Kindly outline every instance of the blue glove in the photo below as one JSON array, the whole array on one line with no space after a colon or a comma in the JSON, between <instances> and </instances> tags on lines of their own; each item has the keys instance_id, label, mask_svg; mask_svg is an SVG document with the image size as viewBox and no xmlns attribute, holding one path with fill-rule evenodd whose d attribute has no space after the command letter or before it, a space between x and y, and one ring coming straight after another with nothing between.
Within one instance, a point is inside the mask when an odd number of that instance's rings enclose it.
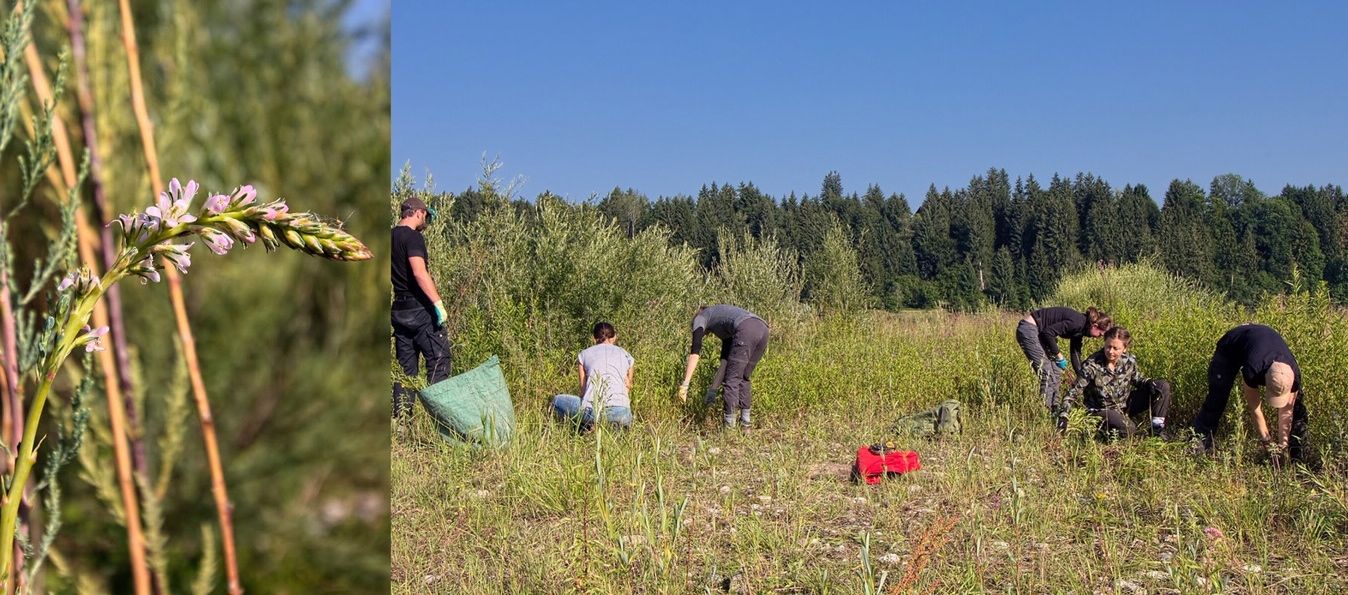
<instances>
[{"instance_id":1,"label":"blue glove","mask_svg":"<svg viewBox=\"0 0 1348 595\"><path fill-rule=\"evenodd\" d=\"M1056 362L1057 367L1058 367L1062 370L1066 370L1068 366L1068 361L1064 358L1059 358Z\"/></svg>"}]
</instances>

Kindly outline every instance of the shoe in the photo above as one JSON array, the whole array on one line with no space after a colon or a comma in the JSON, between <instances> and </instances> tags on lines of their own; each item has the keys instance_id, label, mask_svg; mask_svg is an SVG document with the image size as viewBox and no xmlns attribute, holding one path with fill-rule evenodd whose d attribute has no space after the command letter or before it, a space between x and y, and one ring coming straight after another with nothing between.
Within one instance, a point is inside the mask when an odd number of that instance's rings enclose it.
<instances>
[{"instance_id":1,"label":"shoe","mask_svg":"<svg viewBox=\"0 0 1348 595\"><path fill-rule=\"evenodd\" d=\"M1190 438L1190 443L1188 448L1191 454L1196 455L1210 455L1213 450L1213 437L1210 435L1195 435Z\"/></svg>"}]
</instances>

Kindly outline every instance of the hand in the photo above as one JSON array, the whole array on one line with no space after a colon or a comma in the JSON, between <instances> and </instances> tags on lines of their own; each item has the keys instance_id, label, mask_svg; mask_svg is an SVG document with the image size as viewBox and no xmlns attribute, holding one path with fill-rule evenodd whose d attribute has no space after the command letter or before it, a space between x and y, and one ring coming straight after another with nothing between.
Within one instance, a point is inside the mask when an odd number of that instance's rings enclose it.
<instances>
[{"instance_id":1,"label":"hand","mask_svg":"<svg viewBox=\"0 0 1348 595\"><path fill-rule=\"evenodd\" d=\"M439 327L444 327L448 319L447 311L444 306L442 301L437 300L433 305L436 317L436 325Z\"/></svg>"},{"instance_id":2,"label":"hand","mask_svg":"<svg viewBox=\"0 0 1348 595\"><path fill-rule=\"evenodd\" d=\"M1286 447L1279 443L1269 440L1261 440L1261 444L1265 450L1269 458L1270 463L1277 467L1282 465L1285 461L1284 456L1286 452Z\"/></svg>"},{"instance_id":3,"label":"hand","mask_svg":"<svg viewBox=\"0 0 1348 595\"><path fill-rule=\"evenodd\" d=\"M686 403L689 387L688 383L681 383L678 388L677 393L679 399L681 403Z\"/></svg>"},{"instance_id":4,"label":"hand","mask_svg":"<svg viewBox=\"0 0 1348 595\"><path fill-rule=\"evenodd\" d=\"M1060 356L1055 362L1058 368L1065 371L1068 367L1068 361Z\"/></svg>"}]
</instances>

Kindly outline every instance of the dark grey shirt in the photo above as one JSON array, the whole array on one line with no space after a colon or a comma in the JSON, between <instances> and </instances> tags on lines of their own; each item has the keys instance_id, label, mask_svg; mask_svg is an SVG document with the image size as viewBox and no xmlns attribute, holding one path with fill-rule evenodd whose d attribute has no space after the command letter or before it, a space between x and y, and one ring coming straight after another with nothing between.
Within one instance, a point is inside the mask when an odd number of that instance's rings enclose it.
<instances>
[{"instance_id":1,"label":"dark grey shirt","mask_svg":"<svg viewBox=\"0 0 1348 595\"><path fill-rule=\"evenodd\" d=\"M763 320L756 315L742 308L725 304L718 304L707 307L695 316L692 321L692 339L691 354L699 354L702 346L702 339L707 332L714 334L724 342L733 338L737 326L742 322L752 318Z\"/></svg>"}]
</instances>

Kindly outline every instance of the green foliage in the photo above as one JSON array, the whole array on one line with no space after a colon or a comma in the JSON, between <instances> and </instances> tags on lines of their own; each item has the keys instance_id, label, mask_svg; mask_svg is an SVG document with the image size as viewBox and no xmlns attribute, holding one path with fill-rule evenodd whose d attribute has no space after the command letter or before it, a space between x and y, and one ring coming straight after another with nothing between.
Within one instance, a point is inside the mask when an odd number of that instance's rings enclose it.
<instances>
[{"instance_id":1,"label":"green foliage","mask_svg":"<svg viewBox=\"0 0 1348 595\"><path fill-rule=\"evenodd\" d=\"M1348 293L1348 203L1338 186L1287 187L1271 199L1235 173L1214 177L1209 195L1193 181L1172 181L1162 210L1144 185L1127 184L1117 191L1105 179L1083 172L1071 177L1054 175L1045 190L1033 175L1011 182L1005 170L991 168L961 188L929 189L915 215L902 195L885 195L877 185L869 185L863 195L845 194L838 172L826 174L818 195L772 199L750 183L704 185L696 196L659 197L653 201L633 189L615 189L597 203L600 211L616 220L629 236L658 223L669 230L672 244L697 248L703 268L716 266L722 238L774 236L782 247L797 253L802 266L823 250L826 237L836 220L855 253L861 279L874 303L891 310L906 307L975 308L986 301L1016 307L1048 297L1065 271L1083 263L1123 264L1149 259L1246 305L1254 305L1264 293L1286 293L1292 264L1309 280L1326 279L1331 297L1341 304ZM475 188L460 195L474 204L458 218L467 221L481 213L490 201ZM805 293L810 296L814 287L807 277Z\"/></svg>"},{"instance_id":2,"label":"green foliage","mask_svg":"<svg viewBox=\"0 0 1348 595\"><path fill-rule=\"evenodd\" d=\"M853 311L867 307L870 302L869 293L862 280L856 251L852 246L841 223L835 220L825 233L823 244L819 252L807 256L804 273L806 292L811 303L826 311Z\"/></svg>"},{"instance_id":3,"label":"green foliage","mask_svg":"<svg viewBox=\"0 0 1348 595\"><path fill-rule=\"evenodd\" d=\"M720 301L741 306L779 324L790 324L800 321L808 310L800 303L803 286L798 256L788 249L782 248L772 236L759 239L749 236L736 239L725 237L725 232L719 241L722 251L714 276L717 283L716 291Z\"/></svg>"},{"instance_id":4,"label":"green foliage","mask_svg":"<svg viewBox=\"0 0 1348 595\"><path fill-rule=\"evenodd\" d=\"M641 231L629 240L625 231L590 208L576 209L541 200L524 213L502 206L487 210L470 222L446 222L444 249L437 251L429 239L437 230L427 230L431 272L451 310L450 336L462 347L455 353L456 366L472 366L492 354L500 354L507 378L530 385L534 373L574 374L574 354L587 344L591 326L601 320L612 322L630 352L664 352L669 366L660 370L667 375L687 339L670 331L686 327L694 308L712 293L691 248L670 246L668 232L657 226ZM656 374L655 365L638 366L638 376ZM763 286L759 284L735 288L746 293Z\"/></svg>"},{"instance_id":5,"label":"green foliage","mask_svg":"<svg viewBox=\"0 0 1348 595\"><path fill-rule=\"evenodd\" d=\"M380 311L387 302L387 268L375 262L347 267L315 266L301 255L276 256L260 267L261 248L223 260L201 255L183 283L226 469L245 588L256 591L303 591L338 583L357 590L381 588L387 577L387 495L387 382L372 370L384 370L387 318L356 314ZM375 200L388 186L388 47L362 81L352 77L345 62L352 35L341 28L346 4L312 0L287 3L171 0L167 2L132 2L146 92L164 177L196 178L209 191L244 182L256 185L264 196L284 196L295 206L342 217L346 230L370 241L376 253L387 252L385 219ZM139 437L149 446L150 468L168 469L172 458L187 460L162 477L173 477L157 507L143 510L147 517L162 514L162 555L155 564L171 585L188 585L202 557L212 567L220 561L197 528L216 521L194 416L185 418L172 386L179 367L172 315L162 286L125 286L127 337L142 364ZM62 473L58 482L65 522L52 547L63 559L45 578L55 592L87 587L114 592L129 590L128 564L101 394L90 398L89 433L78 455L86 474ZM107 200L105 219L152 200L139 134L132 112L117 3L82 2L102 184ZM25 283L17 297L36 306L46 302L54 274L68 270L74 242L29 268L35 254L75 222L64 197L37 183L32 204L15 216L10 227L16 276ZM22 45L6 47L6 79L19 85L0 98L2 136L21 138L29 149L22 168L0 170L10 197L39 180L50 160L48 108L29 97ZM70 45L62 3L27 2L21 15L33 15L34 43L59 96L51 113L62 117L77 152L82 149L81 115L59 50ZM95 229L102 229L86 185L72 193ZM15 107L34 104L34 134L26 133ZM21 337L42 338L42 322L20 318ZM72 395L69 387L58 384L55 406ZM55 426L42 431L54 441ZM4 213L21 203L6 201Z\"/></svg>"}]
</instances>

